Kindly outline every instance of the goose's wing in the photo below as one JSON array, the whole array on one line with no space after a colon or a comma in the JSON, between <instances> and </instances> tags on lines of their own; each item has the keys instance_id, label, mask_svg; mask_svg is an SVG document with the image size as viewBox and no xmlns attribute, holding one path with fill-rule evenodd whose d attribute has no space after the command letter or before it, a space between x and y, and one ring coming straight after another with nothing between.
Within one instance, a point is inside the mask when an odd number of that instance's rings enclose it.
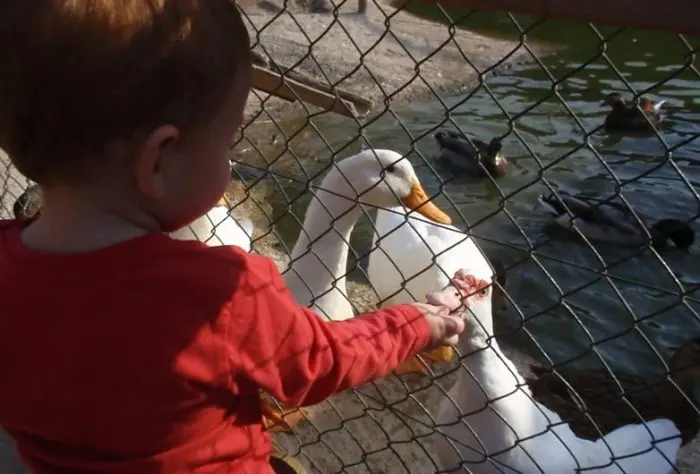
<instances>
[{"instance_id":1,"label":"goose's wing","mask_svg":"<svg viewBox=\"0 0 700 474\"><path fill-rule=\"evenodd\" d=\"M534 397L539 404L560 416L566 424L553 429L568 437L574 434L577 438L567 445L583 467L604 467L613 457L624 472L644 472L671 473L681 443L680 432L671 420L659 417L646 418L644 423L616 392L617 387L611 387L612 378L604 371L567 369L559 370L560 374L565 371L568 385L547 369L543 367L533 367L533 372L541 375L537 380L527 380ZM623 387L631 381L635 383L640 379L633 377L620 380ZM569 386L577 393L577 400L566 397L572 393ZM600 472L619 472L606 470Z\"/></svg>"},{"instance_id":2,"label":"goose's wing","mask_svg":"<svg viewBox=\"0 0 700 474\"><path fill-rule=\"evenodd\" d=\"M470 238L453 226L436 225L421 216L407 218L400 207L389 210L378 209L373 243L368 266L368 279L384 304L395 304L422 300L426 293L444 288L459 268L474 268L474 274L481 275L488 271L489 279L492 271L487 261Z\"/></svg>"},{"instance_id":3,"label":"goose's wing","mask_svg":"<svg viewBox=\"0 0 700 474\"><path fill-rule=\"evenodd\" d=\"M676 472L675 465L681 442L680 434L673 422L667 419L657 419L641 424L630 424L617 429L596 442L600 452L609 454L611 451L623 473L640 473L645 472L662 474Z\"/></svg>"}]
</instances>

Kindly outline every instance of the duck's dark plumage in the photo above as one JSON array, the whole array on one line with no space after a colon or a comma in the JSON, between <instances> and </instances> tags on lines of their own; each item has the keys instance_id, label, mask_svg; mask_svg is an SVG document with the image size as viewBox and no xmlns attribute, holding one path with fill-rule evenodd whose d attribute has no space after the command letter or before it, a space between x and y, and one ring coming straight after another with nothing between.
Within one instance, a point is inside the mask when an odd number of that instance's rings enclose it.
<instances>
[{"instance_id":1,"label":"duck's dark plumage","mask_svg":"<svg viewBox=\"0 0 700 474\"><path fill-rule=\"evenodd\" d=\"M634 102L629 102L618 93L611 93L606 96L600 106L609 106L613 107L606 117L604 125L606 129L610 130L627 131L648 131L652 129L649 123L650 122L655 126L662 122L665 118L661 111L661 107L665 101L661 101L655 104L646 98L641 98L639 102L639 109Z\"/></svg>"},{"instance_id":2,"label":"duck's dark plumage","mask_svg":"<svg viewBox=\"0 0 700 474\"><path fill-rule=\"evenodd\" d=\"M546 367L530 365L526 380L534 398L569 422L573 431L580 437L593 440L600 437L599 431L605 434L625 425L660 418L669 418L681 432L683 445L692 440L700 430L700 414L692 398L692 383L700 377L700 339L685 344L674 356L669 365L679 390L670 379L664 378L653 380L618 372L614 378L605 370L583 370L568 368L557 369L556 374ZM623 398L615 378L622 387Z\"/></svg>"},{"instance_id":3,"label":"duck's dark plumage","mask_svg":"<svg viewBox=\"0 0 700 474\"><path fill-rule=\"evenodd\" d=\"M576 435L584 439L595 440L620 427L660 418L670 419L680 431L683 445L693 440L700 431L700 405L692 399L692 383L700 377L700 344L695 340L684 346L692 353L685 356L692 365L690 370L683 375L674 377L682 392L670 380L663 378L649 379L616 370L614 379L605 369L581 369L564 367L553 370L538 363L529 355L523 353L512 344L497 337L501 350L513 363L525 380L534 400L558 414L571 428ZM625 398L621 396L615 378L620 382ZM671 373L681 373L671 369Z\"/></svg>"},{"instance_id":4,"label":"duck's dark plumage","mask_svg":"<svg viewBox=\"0 0 700 474\"><path fill-rule=\"evenodd\" d=\"M601 199L591 196L573 195L560 190L556 194L539 195L538 200L546 210L554 216L554 222L564 229L573 230L575 224L578 231L592 241L606 242L624 245L643 245L648 243L646 228L651 236L653 246L660 250L671 243L680 249L686 250L694 244L695 232L688 224L677 219L662 219L649 226L646 217L636 212L644 227L638 221L631 209L617 197L610 199ZM567 207L576 220L571 220Z\"/></svg>"},{"instance_id":5,"label":"duck's dark plumage","mask_svg":"<svg viewBox=\"0 0 700 474\"><path fill-rule=\"evenodd\" d=\"M488 143L475 138L471 139L472 143L461 134L451 131L440 131L435 134L435 138L440 148L440 159L459 172L474 177L486 177L490 174L493 178L506 175L507 169L507 161L502 154L502 139L497 137Z\"/></svg>"}]
</instances>

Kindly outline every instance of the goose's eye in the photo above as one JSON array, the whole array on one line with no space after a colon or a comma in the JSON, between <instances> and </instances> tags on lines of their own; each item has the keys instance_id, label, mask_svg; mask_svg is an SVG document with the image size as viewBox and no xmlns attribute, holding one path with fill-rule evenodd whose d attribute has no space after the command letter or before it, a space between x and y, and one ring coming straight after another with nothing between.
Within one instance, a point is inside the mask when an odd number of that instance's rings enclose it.
<instances>
[{"instance_id":1,"label":"goose's eye","mask_svg":"<svg viewBox=\"0 0 700 474\"><path fill-rule=\"evenodd\" d=\"M479 295L484 297L488 295L489 286L479 291Z\"/></svg>"},{"instance_id":2,"label":"goose's eye","mask_svg":"<svg viewBox=\"0 0 700 474\"><path fill-rule=\"evenodd\" d=\"M386 172L391 173L395 172L395 165L391 164L393 165L390 165L385 168Z\"/></svg>"}]
</instances>

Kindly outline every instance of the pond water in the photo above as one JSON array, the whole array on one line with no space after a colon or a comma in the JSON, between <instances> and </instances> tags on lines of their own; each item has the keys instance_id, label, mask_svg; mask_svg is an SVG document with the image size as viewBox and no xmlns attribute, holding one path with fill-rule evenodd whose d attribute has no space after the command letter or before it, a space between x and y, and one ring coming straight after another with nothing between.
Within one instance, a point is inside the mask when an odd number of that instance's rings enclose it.
<instances>
[{"instance_id":1,"label":"pond water","mask_svg":"<svg viewBox=\"0 0 700 474\"><path fill-rule=\"evenodd\" d=\"M502 259L509 268L507 289L516 306L497 318L497 328L529 350L535 350L534 339L554 361L574 360L577 365L594 364L590 342L597 341L596 352L614 367L645 373L665 370L649 347L650 343L666 356L670 348L700 333L700 292L693 292L700 286L700 239L689 252L666 251L661 262L652 252L598 245L595 253L586 245L544 231L548 218L535 201L548 185L608 196L618 190L640 212L652 219L675 217L686 220L699 214L698 185L700 178L700 76L694 68L693 47L673 35L628 30L618 34L602 48L600 39L585 25L548 21L528 31L528 40L543 40L562 44L565 48L536 62L517 68L513 72L487 79L485 86L438 99L392 109L395 115L385 114L365 127L364 134L371 146L407 152L428 191L436 192L445 180L438 203L455 218L455 225L471 231L488 254ZM503 148L510 164L509 175L494 183L456 179L434 159L437 149L433 133L449 116L445 129L456 126L482 140L508 133ZM639 91L652 88L648 97L665 100L668 118L660 127L662 137L613 135L600 131L590 134L604 119L607 109L599 106L603 96L612 91L628 92L621 77ZM506 16L481 13L470 18L463 26L502 37L515 35L513 25ZM344 118L315 122L323 136L338 150L353 134ZM330 152L320 149L300 154L305 169L321 170ZM362 221L353 242L361 253L368 249L371 227ZM288 216L279 223L285 241L293 242L299 226ZM304 187L291 181L280 180L289 198L302 192ZM308 199L302 198L293 204L294 212L301 217ZM360 150L358 141L337 154L344 157ZM548 74L556 78L558 96L552 94L553 83ZM418 13L435 17L437 11L424 9ZM574 112L580 123L573 119L564 103ZM700 233L700 221L690 225ZM616 30L602 27L604 35ZM532 20L518 17L525 26ZM666 149L675 147L672 153L666 158ZM585 147L587 141L597 154ZM607 278L600 280L604 267Z\"/></svg>"}]
</instances>

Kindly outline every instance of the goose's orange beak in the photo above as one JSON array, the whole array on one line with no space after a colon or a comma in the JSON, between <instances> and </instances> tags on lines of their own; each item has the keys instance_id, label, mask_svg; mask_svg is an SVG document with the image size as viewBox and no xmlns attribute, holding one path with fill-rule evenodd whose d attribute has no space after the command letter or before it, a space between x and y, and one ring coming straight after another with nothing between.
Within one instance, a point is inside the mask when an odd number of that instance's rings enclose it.
<instances>
[{"instance_id":1,"label":"goose's orange beak","mask_svg":"<svg viewBox=\"0 0 700 474\"><path fill-rule=\"evenodd\" d=\"M414 180L409 195L401 199L402 203L408 208L417 212L434 222L448 225L452 223L451 218L428 199L427 195L419 181Z\"/></svg>"},{"instance_id":2,"label":"goose's orange beak","mask_svg":"<svg viewBox=\"0 0 700 474\"><path fill-rule=\"evenodd\" d=\"M218 200L217 206L227 206L228 208L228 202L225 196L222 196L219 201Z\"/></svg>"}]
</instances>

